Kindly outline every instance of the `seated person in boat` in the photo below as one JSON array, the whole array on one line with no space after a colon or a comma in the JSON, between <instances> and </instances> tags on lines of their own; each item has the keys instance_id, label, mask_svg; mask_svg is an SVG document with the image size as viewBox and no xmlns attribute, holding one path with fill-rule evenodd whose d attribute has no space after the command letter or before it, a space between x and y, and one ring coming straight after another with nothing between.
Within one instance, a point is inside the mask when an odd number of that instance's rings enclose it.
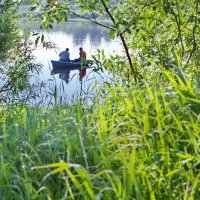
<instances>
[{"instance_id":1,"label":"seated person in boat","mask_svg":"<svg viewBox=\"0 0 200 200\"><path fill-rule=\"evenodd\" d=\"M59 55L60 59L60 61L70 61L70 57L69 48L66 48L66 50L61 52Z\"/></svg>"},{"instance_id":2,"label":"seated person in boat","mask_svg":"<svg viewBox=\"0 0 200 200\"><path fill-rule=\"evenodd\" d=\"M79 50L79 57L80 55L79 59L81 62L81 60L85 61L86 59L86 55L87 55L85 51L84 52L82 47L80 47Z\"/></svg>"}]
</instances>

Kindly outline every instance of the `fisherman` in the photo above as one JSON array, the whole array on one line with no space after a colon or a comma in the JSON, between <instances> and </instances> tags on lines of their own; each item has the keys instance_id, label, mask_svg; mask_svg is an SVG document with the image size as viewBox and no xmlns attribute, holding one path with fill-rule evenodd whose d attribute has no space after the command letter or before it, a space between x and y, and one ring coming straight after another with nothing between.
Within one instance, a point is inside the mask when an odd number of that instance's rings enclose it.
<instances>
[{"instance_id":1,"label":"fisherman","mask_svg":"<svg viewBox=\"0 0 200 200\"><path fill-rule=\"evenodd\" d=\"M61 52L59 55L60 59L60 61L70 61L70 57L69 48L66 48L66 50Z\"/></svg>"},{"instance_id":2,"label":"fisherman","mask_svg":"<svg viewBox=\"0 0 200 200\"><path fill-rule=\"evenodd\" d=\"M82 59L86 60L86 55L87 55L85 51L84 52L82 47L80 47L79 49L79 53L80 59L79 57L80 61Z\"/></svg>"}]
</instances>

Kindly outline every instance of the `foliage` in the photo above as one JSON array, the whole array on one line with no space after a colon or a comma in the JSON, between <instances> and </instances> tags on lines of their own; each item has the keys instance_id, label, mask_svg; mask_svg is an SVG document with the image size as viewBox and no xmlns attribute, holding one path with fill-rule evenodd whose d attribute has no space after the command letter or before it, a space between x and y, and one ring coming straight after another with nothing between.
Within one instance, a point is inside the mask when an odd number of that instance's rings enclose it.
<instances>
[{"instance_id":1,"label":"foliage","mask_svg":"<svg viewBox=\"0 0 200 200\"><path fill-rule=\"evenodd\" d=\"M1 23L0 30L1 33L0 38L0 55L1 61L5 61L8 57L14 55L12 54L16 54L16 44L20 42L19 28L15 25L15 21L16 22L14 19L18 16L14 15L14 14L16 10L16 6L11 2L13 1L6 1L6 2L1 4L0 9L0 25Z\"/></svg>"},{"instance_id":2,"label":"foliage","mask_svg":"<svg viewBox=\"0 0 200 200\"><path fill-rule=\"evenodd\" d=\"M122 58L118 56L106 58L103 51L93 58L97 64L97 70L102 69L102 65L114 72L115 79L110 83L106 83L90 106L75 104L71 106L59 104L54 91L55 105L43 108L38 105L31 107L24 104L16 106L12 104L0 108L1 115L0 122L0 195L2 200L13 199L109 199L191 199L200 199L200 181L199 159L200 153L199 142L200 124L199 117L200 113L199 68L199 52L198 48L199 38L199 1L161 0L162 1L143 0L109 1L105 0L89 1L78 0L72 1L44 1L40 2L35 0L36 5L31 12L39 12L38 18L42 20L41 27L51 28L52 21L61 22L66 21L72 12L70 3L77 6L92 13L93 19L87 19L100 25L95 14L108 16L113 21L110 25L100 24L109 29L111 37L120 37L126 51L126 57ZM15 70L20 69L20 75L26 80L26 63L20 62L19 54L11 54L19 65L13 67L8 75L14 81L8 83L13 87L19 79ZM135 76L141 82L136 86L129 74L131 63L140 75ZM29 59L30 49L17 42L20 54ZM44 41L43 36L36 35L35 45ZM1 22L14 33L14 38L19 34L10 28L14 28ZM5 58L11 47L8 45L4 52ZM1 15L1 19L9 14Z\"/></svg>"},{"instance_id":3,"label":"foliage","mask_svg":"<svg viewBox=\"0 0 200 200\"><path fill-rule=\"evenodd\" d=\"M178 0L174 1L162 0L163 1L158 1L140 4L136 4L133 11L140 13L139 16L132 15L132 21L136 22L129 27L130 33L126 33L130 41L129 46L135 53L137 49L138 51L139 57L138 61L141 63L141 67L146 67L150 66L155 63L158 65L162 65L168 69L174 66L190 68L192 62L198 62L199 53L198 46L200 38L199 35L199 1L182 1ZM194 66L198 69L198 63Z\"/></svg>"},{"instance_id":4,"label":"foliage","mask_svg":"<svg viewBox=\"0 0 200 200\"><path fill-rule=\"evenodd\" d=\"M1 76L0 93L1 95L0 102L4 101L9 101L13 99L13 95L27 88L29 84L30 72L37 71L42 67L38 64L33 63L34 59L32 52L33 48L32 42L29 38L30 34L24 35L26 34L22 35L22 30L18 27L17 22L20 16L17 14L18 2L9 0L2 3L0 7L0 33L1 31L0 38L0 70Z\"/></svg>"},{"instance_id":5,"label":"foliage","mask_svg":"<svg viewBox=\"0 0 200 200\"><path fill-rule=\"evenodd\" d=\"M3 110L0 125L0 138L1 142L0 149L1 154L0 177L0 193L2 199L113 199L200 199L199 142L200 123L199 119L200 109L200 100L199 85L193 85L190 79L185 78L181 72L176 75L168 71L162 70L165 80L161 79L158 83L152 82L138 87L134 86L122 87L116 81L115 85L105 84L105 88L100 91L103 98L97 97L94 104L87 106L76 104L69 106L58 104L53 107L42 108L38 106L30 107L23 105L16 107L11 105Z\"/></svg>"}]
</instances>

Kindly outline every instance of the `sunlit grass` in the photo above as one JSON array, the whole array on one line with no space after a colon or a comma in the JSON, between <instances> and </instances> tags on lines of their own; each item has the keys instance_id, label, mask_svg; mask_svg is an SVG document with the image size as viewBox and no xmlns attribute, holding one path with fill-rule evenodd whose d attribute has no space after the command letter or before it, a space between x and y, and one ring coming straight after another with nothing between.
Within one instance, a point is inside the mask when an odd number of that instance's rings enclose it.
<instances>
[{"instance_id":1,"label":"sunlit grass","mask_svg":"<svg viewBox=\"0 0 200 200\"><path fill-rule=\"evenodd\" d=\"M200 198L200 166L199 162L200 154L200 121L199 114L200 94L190 81L165 72L166 84L160 83L155 86L147 84L141 87L122 87L118 85L114 87L107 84L103 94L103 98L98 97L91 106L76 104L70 106L57 104L50 108L41 108L37 106L30 107L26 106L10 106L4 111L0 129L0 189L1 199L102 199L143 199L178 199L191 200Z\"/></svg>"}]
</instances>

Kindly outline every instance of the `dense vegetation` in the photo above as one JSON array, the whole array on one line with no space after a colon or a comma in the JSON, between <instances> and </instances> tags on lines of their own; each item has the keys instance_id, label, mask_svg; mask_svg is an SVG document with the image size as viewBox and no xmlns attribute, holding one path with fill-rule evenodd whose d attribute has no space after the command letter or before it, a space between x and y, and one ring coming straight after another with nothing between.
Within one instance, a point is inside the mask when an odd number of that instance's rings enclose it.
<instances>
[{"instance_id":1,"label":"dense vegetation","mask_svg":"<svg viewBox=\"0 0 200 200\"><path fill-rule=\"evenodd\" d=\"M70 106L57 104L52 108L29 107L25 105L7 107L1 119L1 151L0 192L3 199L134 199L198 199L200 195L199 187L200 183L199 160L200 123L199 118L199 94L196 89L191 87L189 80L186 85L178 78L166 72L166 80L153 86L147 84L142 87L123 88L119 85L114 87L107 86L107 95L102 94L103 100L97 98L92 106L76 105Z\"/></svg>"},{"instance_id":2,"label":"dense vegetation","mask_svg":"<svg viewBox=\"0 0 200 200\"><path fill-rule=\"evenodd\" d=\"M18 5L17 1L8 0L0 3L0 74L1 72L0 81L0 102L13 102L16 97L19 100L20 91L21 92L28 89L29 85L30 72L36 71L40 69L40 65L35 63L34 62L34 58L32 52L34 48L33 42L29 38L29 34L22 34L22 30L17 22L20 17L17 13L18 9Z\"/></svg>"},{"instance_id":3,"label":"dense vegetation","mask_svg":"<svg viewBox=\"0 0 200 200\"><path fill-rule=\"evenodd\" d=\"M1 107L0 130L0 193L1 199L96 199L124 199L150 200L159 199L176 199L193 200L200 199L200 109L199 46L199 1L181 0L143 1L119 1L114 4L110 1L72 1L84 10L104 15L108 15L111 19L109 26L111 37L120 36L126 53L125 59L119 56L106 58L103 52L92 58L97 62L96 70L105 68L115 75L111 83L106 82L94 99L90 99L91 104L87 105L76 103L70 106L61 104L58 99L52 107L42 107L38 104L31 107L25 103L14 104L5 104ZM44 11L45 20L41 23L41 27L49 27L53 21L62 22L71 11L65 1L55 2L49 1L45 4L39 4L43 9L38 16ZM36 12L36 7L31 10Z\"/></svg>"}]
</instances>

